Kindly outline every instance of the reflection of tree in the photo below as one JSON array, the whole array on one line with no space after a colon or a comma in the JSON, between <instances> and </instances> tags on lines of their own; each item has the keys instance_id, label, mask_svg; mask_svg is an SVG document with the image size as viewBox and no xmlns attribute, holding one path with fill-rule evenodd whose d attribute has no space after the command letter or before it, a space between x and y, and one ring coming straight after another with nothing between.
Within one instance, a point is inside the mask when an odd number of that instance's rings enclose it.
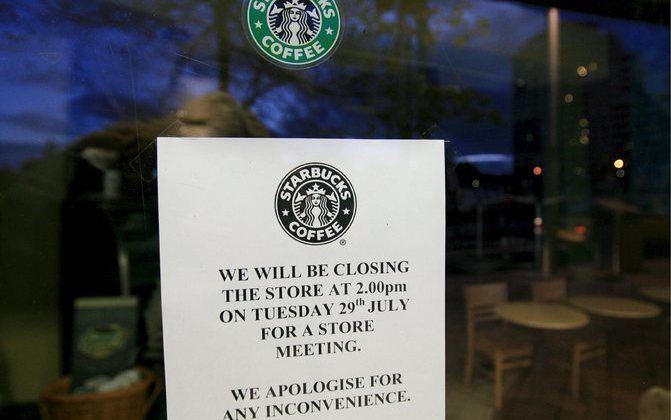
<instances>
[{"instance_id":1,"label":"reflection of tree","mask_svg":"<svg viewBox=\"0 0 671 420\"><path fill-rule=\"evenodd\" d=\"M447 4L427 1L378 0L374 2L341 0L339 4L346 19L346 28L343 43L335 56L326 64L307 71L290 71L278 68L261 58L248 43L242 31L242 0L132 0L77 2L66 0L43 0L38 3L48 14L68 22L79 37L89 30L115 29L119 35L117 59L125 59L136 73L157 81L153 92L140 97L130 90L123 92L114 86L85 90L79 99L71 102L74 111L94 110L102 120L131 119L153 116L175 106L176 95L187 77L218 80L219 89L231 92L244 106L254 109L265 120L275 120L274 130L289 135L416 137L427 137L448 118L464 118L477 122L497 122L499 117L486 96L475 90L461 86L445 58L447 45L457 48L467 45L472 38L487 35L487 21L473 16L469 0L461 0ZM168 66L143 60L140 38L166 60ZM85 77L92 80L100 77L90 69L82 68ZM15 6L2 6L6 16L16 16ZM148 92L137 79L135 91Z\"/></svg>"},{"instance_id":2,"label":"reflection of tree","mask_svg":"<svg viewBox=\"0 0 671 420\"><path fill-rule=\"evenodd\" d=\"M178 46L180 53L170 76L174 86L185 71L215 73L222 90L231 90L242 104L268 114L282 114L289 125L286 129L288 135L324 135L329 137L360 134L362 129L372 136L403 137L409 138L427 136L446 119L462 117L475 121L499 122L499 114L491 108L487 97L473 89L463 88L445 66L438 61L448 32L453 48L465 46L474 37L487 35L488 22L481 18L473 19L469 14L471 6L467 0L444 4L422 0L415 1L381 0L374 2L341 1L340 6L346 19L346 31L342 46L329 64L310 71L289 71L277 68L257 55L242 34L241 1L227 0L194 1L190 0L138 0L133 7L156 10L193 35Z\"/></svg>"},{"instance_id":3,"label":"reflection of tree","mask_svg":"<svg viewBox=\"0 0 671 420\"><path fill-rule=\"evenodd\" d=\"M343 43L331 62L312 71L290 74L294 80L283 79L276 85L274 77L261 84L264 92L275 88L274 95L282 97L282 111L291 115L287 134L334 137L360 135L407 138L427 137L447 119L463 117L475 121L499 121L499 114L490 108L488 98L477 91L459 86L447 69L438 60L445 51L439 51L446 46L445 35L448 27L454 47L465 45L470 38L486 34L488 24L480 19L472 23L464 18L469 3L457 3L447 6L423 0L410 2L385 0L376 2L344 2L341 7L347 14L346 30ZM271 106L270 101L260 95L260 108ZM453 84L444 83L448 77ZM280 72L282 78L288 72Z\"/></svg>"},{"instance_id":4,"label":"reflection of tree","mask_svg":"<svg viewBox=\"0 0 671 420\"><path fill-rule=\"evenodd\" d=\"M470 5L464 2L456 2L446 6L423 0L408 2L392 0L380 0L374 5L365 5L359 8L351 24L362 29L343 44L342 59L348 60L348 67L356 66L359 71L351 75L355 82L347 84L360 87L357 93L360 108L366 110L383 122L384 130L381 134L374 129L371 133L408 138L426 136L444 120L453 117L468 117L476 121L497 120L498 114L488 109L488 99L474 90L462 88L457 85L445 85L441 79L442 67L437 61L441 48L446 44L440 40L446 28L458 35L452 37L454 46L464 46L471 37L484 34L487 28L486 22L480 19L471 24L464 19L464 14ZM359 51L370 51L369 55ZM360 45L368 45L365 50Z\"/></svg>"}]
</instances>

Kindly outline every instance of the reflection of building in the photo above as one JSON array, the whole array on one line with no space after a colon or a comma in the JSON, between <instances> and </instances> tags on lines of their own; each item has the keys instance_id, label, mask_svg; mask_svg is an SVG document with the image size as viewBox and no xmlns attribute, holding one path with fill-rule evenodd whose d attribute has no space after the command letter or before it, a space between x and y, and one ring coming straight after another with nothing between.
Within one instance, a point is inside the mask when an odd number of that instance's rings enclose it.
<instances>
[{"instance_id":1,"label":"reflection of building","mask_svg":"<svg viewBox=\"0 0 671 420\"><path fill-rule=\"evenodd\" d=\"M589 26L573 23L562 23L559 32L557 127L558 155L552 157L559 166L558 194L563 197L567 215L586 215L589 211L590 196L626 190L628 177L618 178L612 166L614 160L620 158L629 161L628 143L630 138L628 123L630 114L630 59L622 50L613 36ZM515 95L514 100L515 129L514 134L515 170L518 193L542 193L541 180L549 131L549 113L548 98L550 86L550 70L548 66L548 37L547 32L531 40L518 51L514 58Z\"/></svg>"},{"instance_id":2,"label":"reflection of building","mask_svg":"<svg viewBox=\"0 0 671 420\"><path fill-rule=\"evenodd\" d=\"M669 117L668 98L657 98L645 91L642 71L636 72L634 59L625 53L612 35L590 26L570 22L561 24L559 32L559 68L557 118L558 154L560 195L565 197L567 214L586 214L590 196L622 195L642 208L655 213L668 213L669 181ZM549 133L548 98L550 87L550 70L548 66L548 36L546 32L531 40L518 51L514 58L514 112L515 120L514 135L516 192L542 194L541 178L532 173L536 166L542 167ZM621 169L614 167L614 162L622 158L624 165Z\"/></svg>"},{"instance_id":3,"label":"reflection of building","mask_svg":"<svg viewBox=\"0 0 671 420\"><path fill-rule=\"evenodd\" d=\"M585 261L594 257L598 266L617 272L640 269L645 247L654 239L632 236L623 240L617 232L635 232L638 221L634 218L620 227L617 220L605 216L595 203L599 197L609 197L628 203L635 203L641 212L668 214L669 186L669 117L668 102L657 99L644 89L643 75L636 72L634 57L625 53L614 36L593 26L569 22L559 23L558 14L549 13L548 32L531 39L514 55L514 114L515 194L532 194L545 200L542 221L546 231L590 234L594 248L570 248L556 240L566 241L565 237L544 235L544 271L555 265L560 251L573 261ZM627 255L639 255L636 259L624 262L611 244L621 242L629 244ZM637 245L633 245L632 238L638 239Z\"/></svg>"},{"instance_id":4,"label":"reflection of building","mask_svg":"<svg viewBox=\"0 0 671 420\"><path fill-rule=\"evenodd\" d=\"M630 192L629 201L635 203L639 208L648 213L669 214L669 176L670 166L669 157L670 151L669 136L669 97L654 98L642 90L642 85L637 83L633 87L631 116L629 122L631 137L628 145L631 149L631 165L627 172L630 177Z\"/></svg>"}]
</instances>

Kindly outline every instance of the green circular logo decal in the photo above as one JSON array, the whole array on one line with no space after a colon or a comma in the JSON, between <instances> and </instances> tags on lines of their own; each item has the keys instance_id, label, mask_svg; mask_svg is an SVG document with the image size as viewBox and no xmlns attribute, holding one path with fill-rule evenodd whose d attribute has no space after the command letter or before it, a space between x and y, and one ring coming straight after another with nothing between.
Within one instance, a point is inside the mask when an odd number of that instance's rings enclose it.
<instances>
[{"instance_id":1,"label":"green circular logo decal","mask_svg":"<svg viewBox=\"0 0 671 420\"><path fill-rule=\"evenodd\" d=\"M248 0L245 9L245 19L246 31L251 42L264 58L284 67L291 68L304 68L314 66L324 61L335 51L341 36L341 17L335 0Z\"/></svg>"}]
</instances>

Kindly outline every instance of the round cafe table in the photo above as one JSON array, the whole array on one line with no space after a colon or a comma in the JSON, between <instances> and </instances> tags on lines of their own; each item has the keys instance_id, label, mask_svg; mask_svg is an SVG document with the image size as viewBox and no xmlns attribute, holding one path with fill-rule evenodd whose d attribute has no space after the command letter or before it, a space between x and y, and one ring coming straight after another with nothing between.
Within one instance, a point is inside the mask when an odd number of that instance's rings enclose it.
<instances>
[{"instance_id":1,"label":"round cafe table","mask_svg":"<svg viewBox=\"0 0 671 420\"><path fill-rule=\"evenodd\" d=\"M639 293L643 296L655 301L668 304L670 303L671 297L669 287L656 287L652 286L650 287L642 287L638 289Z\"/></svg>"},{"instance_id":2,"label":"round cafe table","mask_svg":"<svg viewBox=\"0 0 671 420\"><path fill-rule=\"evenodd\" d=\"M521 326L539 329L556 330L570 330L580 328L589 323L589 316L582 312L562 304L523 301L521 302L503 302L495 305L493 309L496 314L504 320Z\"/></svg>"},{"instance_id":3,"label":"round cafe table","mask_svg":"<svg viewBox=\"0 0 671 420\"><path fill-rule=\"evenodd\" d=\"M637 320L648 319L656 317L661 313L661 309L657 305L647 302L639 300L627 298L597 295L583 295L569 298L568 303L589 313L605 318L612 318L622 320L618 322L624 322L624 320ZM615 362L614 359L616 352L611 350L616 348L613 336L615 327L613 325L605 328L607 345L606 362L608 379L607 388L611 401L613 397L613 391L612 387ZM608 405L608 418L613 418L613 404L612 400ZM644 357L645 360L654 360L654 357ZM644 340L646 337L641 337L637 340ZM657 370L651 367L651 373ZM632 329L635 331L641 331L638 329Z\"/></svg>"},{"instance_id":4,"label":"round cafe table","mask_svg":"<svg viewBox=\"0 0 671 420\"><path fill-rule=\"evenodd\" d=\"M652 318L658 316L661 312L660 308L654 304L638 300L627 298L616 297L596 295L585 295L568 298L568 302L572 305L589 313L605 317L628 319L639 319Z\"/></svg>"},{"instance_id":5,"label":"round cafe table","mask_svg":"<svg viewBox=\"0 0 671 420\"><path fill-rule=\"evenodd\" d=\"M544 366L548 366L548 363L553 363L547 350L549 345L540 333L557 334L563 331L574 330L586 326L590 321L589 315L563 304L528 301L517 301L515 302L504 302L494 305L493 312L505 321L521 326L538 330L534 335L534 357L536 361L533 365L533 373L529 374L533 384L532 389L539 390L543 389L541 383L545 383ZM541 397L534 394L533 399Z\"/></svg>"}]
</instances>

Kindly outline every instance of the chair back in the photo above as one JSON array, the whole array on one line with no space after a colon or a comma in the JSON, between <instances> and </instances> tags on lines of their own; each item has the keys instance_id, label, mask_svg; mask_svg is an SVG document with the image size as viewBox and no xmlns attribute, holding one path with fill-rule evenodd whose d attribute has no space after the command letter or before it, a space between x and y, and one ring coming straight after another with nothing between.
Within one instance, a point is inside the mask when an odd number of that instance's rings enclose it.
<instances>
[{"instance_id":1,"label":"chair back","mask_svg":"<svg viewBox=\"0 0 671 420\"><path fill-rule=\"evenodd\" d=\"M534 301L543 302L559 302L565 300L567 296L566 285L566 280L562 278L555 278L557 279L546 280L535 282L531 284L532 298Z\"/></svg>"},{"instance_id":2,"label":"chair back","mask_svg":"<svg viewBox=\"0 0 671 420\"><path fill-rule=\"evenodd\" d=\"M508 295L507 284L503 282L498 283L494 283L466 286L464 292L467 320L467 326L470 333L475 328L477 324L490 321L499 320L499 317L494 313L493 308L496 303L507 301Z\"/></svg>"}]
</instances>

